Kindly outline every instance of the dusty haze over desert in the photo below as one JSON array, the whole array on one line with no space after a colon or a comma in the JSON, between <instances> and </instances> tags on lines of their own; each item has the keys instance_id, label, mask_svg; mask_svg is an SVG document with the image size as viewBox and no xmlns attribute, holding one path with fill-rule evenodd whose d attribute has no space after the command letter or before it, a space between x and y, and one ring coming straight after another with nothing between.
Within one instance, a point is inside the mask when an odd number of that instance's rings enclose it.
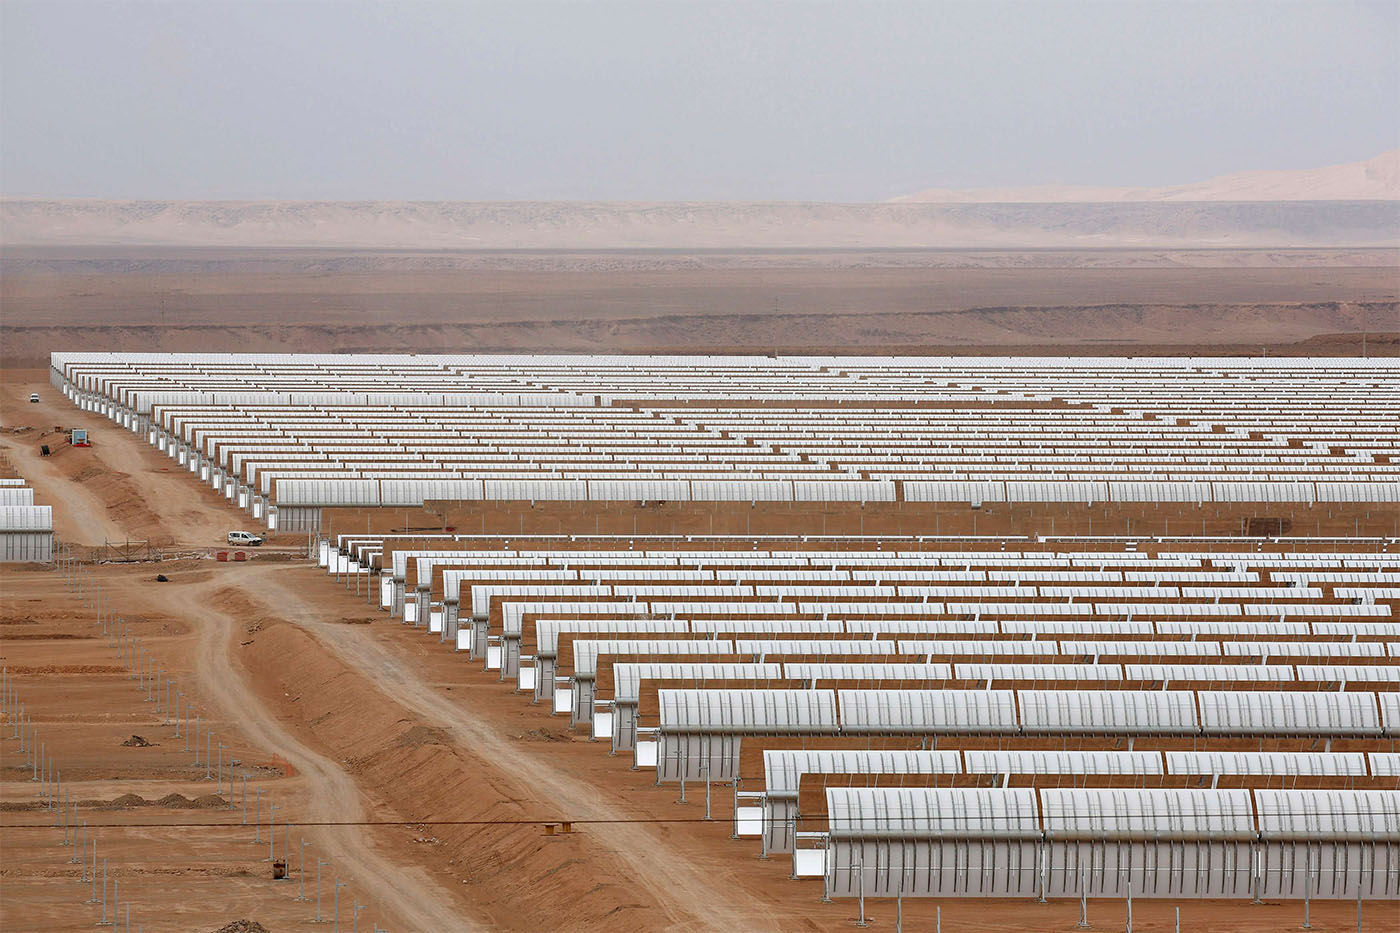
<instances>
[{"instance_id":1,"label":"dusty haze over desert","mask_svg":"<svg viewBox=\"0 0 1400 933\"><path fill-rule=\"evenodd\" d=\"M1400 152L1399 148L1363 162L1310 170L1245 172L1171 188L1042 187L962 190L929 189L881 204L688 202L682 203L538 202L227 202L6 199L0 206L0 230L9 245L102 245L288 247L330 246L405 249L557 249L862 248L1287 247L1400 245Z\"/></svg>"},{"instance_id":2,"label":"dusty haze over desert","mask_svg":"<svg viewBox=\"0 0 1400 933\"><path fill-rule=\"evenodd\" d=\"M1395 13L1383 4L1293 4L1264 17L1261 4L867 4L765 4L349 5L283 4L269 21L235 7L94 3L74 22L39 4L6 3L5 128L0 144L0 265L7 363L39 364L50 347L98 344L119 349L702 350L933 352L1305 352L1322 348L1390 353L1400 322L1400 72L1394 54Z\"/></svg>"},{"instance_id":3,"label":"dusty haze over desert","mask_svg":"<svg viewBox=\"0 0 1400 933\"><path fill-rule=\"evenodd\" d=\"M1245 173L1175 189L1032 189L928 193L889 203L282 202L136 201L7 198L0 204L6 361L36 365L48 346L76 340L120 348L645 351L736 350L915 352L1057 352L1068 347L1104 352L1332 352L1365 342L1367 353L1395 353L1400 318L1400 199L1395 198L1397 149L1362 163L1313 170Z\"/></svg>"},{"instance_id":4,"label":"dusty haze over desert","mask_svg":"<svg viewBox=\"0 0 1400 933\"><path fill-rule=\"evenodd\" d=\"M999 202L1044 202L1231 201L1307 201L1400 200L1400 148L1363 161L1314 169L1242 171L1189 184L1167 187L1106 187L1042 186L1019 188L979 188L956 190L932 188L891 199L901 202L976 203Z\"/></svg>"}]
</instances>

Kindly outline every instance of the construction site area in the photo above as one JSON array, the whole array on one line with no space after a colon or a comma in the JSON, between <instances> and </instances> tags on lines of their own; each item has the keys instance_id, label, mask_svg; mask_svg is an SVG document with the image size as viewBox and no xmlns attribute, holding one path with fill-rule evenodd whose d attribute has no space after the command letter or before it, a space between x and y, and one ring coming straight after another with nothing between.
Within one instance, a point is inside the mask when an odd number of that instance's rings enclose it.
<instances>
[{"instance_id":1,"label":"construction site area","mask_svg":"<svg viewBox=\"0 0 1400 933\"><path fill-rule=\"evenodd\" d=\"M1400 915L1400 483L1400 381L1393 361L1369 359L662 357L55 353L49 371L9 372L3 388L6 553L0 607L3 680L0 927L71 931L104 923L144 930L367 929L899 929L1388 930Z\"/></svg>"},{"instance_id":2,"label":"construction site area","mask_svg":"<svg viewBox=\"0 0 1400 933\"><path fill-rule=\"evenodd\" d=\"M0 933L555 933L1079 933L1400 932L1400 151L1400 2L723 1L0 0Z\"/></svg>"}]
</instances>

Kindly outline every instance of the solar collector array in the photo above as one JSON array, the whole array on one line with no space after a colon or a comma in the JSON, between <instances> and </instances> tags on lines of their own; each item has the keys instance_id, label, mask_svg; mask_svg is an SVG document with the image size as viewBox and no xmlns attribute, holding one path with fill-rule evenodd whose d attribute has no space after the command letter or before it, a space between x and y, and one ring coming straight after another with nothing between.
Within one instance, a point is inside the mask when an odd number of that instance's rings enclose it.
<instances>
[{"instance_id":1,"label":"solar collector array","mask_svg":"<svg viewBox=\"0 0 1400 933\"><path fill-rule=\"evenodd\" d=\"M215 475L240 474L226 452L238 438L303 448L329 469L320 477L278 477L261 506L313 507L343 497L346 505L417 505L443 490L400 483L374 497L352 481L380 481L379 465L416 460L436 476L515 483L484 494L539 498L771 499L785 501L921 501L1133 502L1396 501L1394 440L1382 427L1400 408L1400 389L1391 366L1331 359L1286 366L1252 360L1077 360L1079 372L1044 361L905 359L850 362L822 358L656 357L335 356L54 354L54 379L76 400L143 431L179 458L211 459ZM615 484L650 480L666 484L651 490ZM757 400L792 406L784 412L750 405ZM822 485L790 485L806 476L822 478ZM580 480L587 485L549 486L555 480Z\"/></svg>"},{"instance_id":2,"label":"solar collector array","mask_svg":"<svg viewBox=\"0 0 1400 933\"><path fill-rule=\"evenodd\" d=\"M800 876L818 851L798 829L818 827L820 872L830 895L1122 894L1126 882L1146 896L1299 896L1298 844L1328 866L1371 863L1371 873L1330 881L1329 895L1398 896L1382 864L1399 864L1393 797L1337 796L1327 781L1356 781L1366 795L1400 769L1381 747L1400 731L1400 637L1393 611L1400 567L1392 554L1262 554L1222 548L1195 554L958 552L914 541L809 553L771 543L753 553L691 548L680 537L609 541L634 553L549 548L549 538L515 540L512 553L479 553L475 538L363 536L321 550L327 571L371 578L370 597L599 738L628 735L633 762L664 780L737 777L755 752L789 754L793 742L835 742L828 753L870 786L830 787L831 776L795 780L795 795L821 790L826 806L798 815L735 795L736 811L756 809L765 844L789 845ZM1393 364L1361 360L1077 360L676 357L131 356L58 354L54 377L81 405L101 407L252 508L314 509L339 504L413 506L432 500L1126 503L1131 505L1273 503L1288 509L1397 502L1399 388ZM1181 868L1112 875L1103 865L1121 859ZM1068 769L1111 786L1049 787ZM1034 748L1048 739L1080 748Z\"/></svg>"}]
</instances>

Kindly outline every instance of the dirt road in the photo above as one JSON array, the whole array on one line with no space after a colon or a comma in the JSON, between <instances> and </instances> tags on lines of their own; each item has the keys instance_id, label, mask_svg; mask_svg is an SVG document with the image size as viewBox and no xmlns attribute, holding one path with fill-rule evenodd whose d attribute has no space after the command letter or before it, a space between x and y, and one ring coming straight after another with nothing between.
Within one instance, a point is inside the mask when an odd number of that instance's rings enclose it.
<instances>
[{"instance_id":1,"label":"dirt road","mask_svg":"<svg viewBox=\"0 0 1400 933\"><path fill-rule=\"evenodd\" d=\"M185 546L210 547L221 545L228 530L248 524L250 520L136 435L95 414L79 410L47 382L43 372L9 373L0 386L0 447L35 488L37 503L54 505L55 528L61 540L71 544L100 545L106 542L146 541ZM91 448L71 448L60 428L87 428L93 443ZM32 405L27 400L31 392L40 395L40 402ZM41 455L40 444L50 445L50 456Z\"/></svg>"},{"instance_id":2,"label":"dirt road","mask_svg":"<svg viewBox=\"0 0 1400 933\"><path fill-rule=\"evenodd\" d=\"M686 929L728 929L779 928L783 917L761 902L745 900L736 904L735 892L714 872L679 856L653 825L623 822L632 815L612 805L595 786L540 759L530 748L505 740L499 731L458 697L450 699L425 680L421 672L395 658L381 643L362 631L346 632L345 627L324 621L329 607L308 600L298 582L305 570L267 566L254 568L258 598L273 601L284 616L319 636L323 645L358 670L370 676L394 701L412 711L419 724L445 731L459 747L468 748L502 776L514 776L515 793L549 801L558 811L580 820L614 821L590 825L589 833L629 869L630 881L646 890L667 910L670 923Z\"/></svg>"},{"instance_id":3,"label":"dirt road","mask_svg":"<svg viewBox=\"0 0 1400 933\"><path fill-rule=\"evenodd\" d=\"M214 591L229 585L226 579L216 578L190 587L150 589L151 604L177 613L199 604L198 644L193 672L205 702L215 707L251 741L286 760L305 778L299 818L307 822L364 820L369 816L361 792L340 764L315 751L291 734L256 692L250 688L245 672L231 660L231 643L236 634L244 631L247 623L218 609L210 597ZM378 852L372 831L365 827L344 826L317 829L318 836L328 843L339 869L351 876L375 903L385 906L415 930L442 929L448 922L454 930L477 928L432 881L420 872L395 863ZM255 578L260 587L270 574L258 573Z\"/></svg>"}]
</instances>

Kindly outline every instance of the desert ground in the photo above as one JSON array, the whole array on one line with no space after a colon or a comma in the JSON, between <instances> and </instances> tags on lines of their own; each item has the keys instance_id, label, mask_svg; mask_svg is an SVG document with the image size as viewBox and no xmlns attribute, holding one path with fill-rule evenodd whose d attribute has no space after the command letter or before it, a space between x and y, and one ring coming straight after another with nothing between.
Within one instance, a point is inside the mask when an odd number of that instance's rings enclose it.
<instances>
[{"instance_id":1,"label":"desert ground","mask_svg":"<svg viewBox=\"0 0 1400 933\"><path fill-rule=\"evenodd\" d=\"M193 350L484 352L496 351L876 353L1361 354L1386 355L1400 353L1400 250L1383 248L1172 250L861 250L439 251L405 250L44 247L13 246L0 258L0 299L6 313L0 359L8 369L44 367L52 350L189 351Z\"/></svg>"}]
</instances>

